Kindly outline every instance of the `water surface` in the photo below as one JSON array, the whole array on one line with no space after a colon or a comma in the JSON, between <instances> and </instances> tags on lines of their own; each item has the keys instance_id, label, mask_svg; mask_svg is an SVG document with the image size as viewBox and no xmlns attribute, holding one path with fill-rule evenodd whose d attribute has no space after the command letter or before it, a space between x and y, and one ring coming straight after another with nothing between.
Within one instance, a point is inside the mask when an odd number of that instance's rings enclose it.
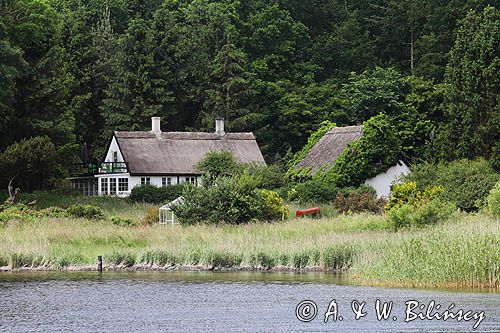
<instances>
[{"instance_id":1,"label":"water surface","mask_svg":"<svg viewBox=\"0 0 500 333\"><path fill-rule=\"evenodd\" d=\"M126 332L130 331L145 332L167 331L172 332L296 332L307 331L370 332L471 331L475 321L416 320L405 323L405 302L413 299L426 306L432 299L444 309L454 302L454 310L484 311L485 318L476 331L500 332L500 293L477 293L458 291L377 288L351 285L343 276L323 273L247 273L172 272L90 273L0 273L0 332L97 332ZM296 317L296 306L304 300L314 301L317 308L317 316L311 322L301 322ZM394 302L389 320L377 320L374 307L377 298L383 302ZM342 320L323 322L323 318L332 299L336 301L338 313ZM367 315L356 321L350 304L354 300L367 303L364 308Z\"/></svg>"}]
</instances>

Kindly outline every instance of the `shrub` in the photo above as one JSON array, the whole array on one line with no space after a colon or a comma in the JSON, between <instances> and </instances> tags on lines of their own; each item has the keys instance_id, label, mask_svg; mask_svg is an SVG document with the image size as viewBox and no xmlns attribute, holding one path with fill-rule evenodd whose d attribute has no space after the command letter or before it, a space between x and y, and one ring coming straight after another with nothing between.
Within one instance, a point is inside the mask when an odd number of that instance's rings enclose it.
<instances>
[{"instance_id":1,"label":"shrub","mask_svg":"<svg viewBox=\"0 0 500 333\"><path fill-rule=\"evenodd\" d=\"M110 219L111 223L118 226L136 226L139 224L133 220L128 218L124 218L119 216L112 216Z\"/></svg>"},{"instance_id":2,"label":"shrub","mask_svg":"<svg viewBox=\"0 0 500 333\"><path fill-rule=\"evenodd\" d=\"M10 220L34 220L37 216L33 214L33 210L27 206L21 203L13 204L9 202L0 205L0 222L6 222Z\"/></svg>"},{"instance_id":3,"label":"shrub","mask_svg":"<svg viewBox=\"0 0 500 333\"><path fill-rule=\"evenodd\" d=\"M151 225L155 224L159 222L159 208L157 207L151 207L146 213L141 221L141 225Z\"/></svg>"},{"instance_id":4,"label":"shrub","mask_svg":"<svg viewBox=\"0 0 500 333\"><path fill-rule=\"evenodd\" d=\"M471 160L462 159L447 163L433 164L421 164L414 167L409 175L405 177L405 181L416 181L419 191L434 186L440 186L445 190L438 196L444 201L448 201L453 203L462 210L469 212L478 210L481 202L486 198L489 192L500 178L499 174L495 172L488 162L483 159Z\"/></svg>"},{"instance_id":5,"label":"shrub","mask_svg":"<svg viewBox=\"0 0 500 333\"><path fill-rule=\"evenodd\" d=\"M69 216L67 210L59 207L47 207L49 208L42 209L37 212L42 216L51 217L57 218Z\"/></svg>"},{"instance_id":6,"label":"shrub","mask_svg":"<svg viewBox=\"0 0 500 333\"><path fill-rule=\"evenodd\" d=\"M418 207L440 196L444 192L443 188L439 186L435 186L428 188L424 189L421 193L418 189L417 183L413 181L409 181L401 184L394 184L391 189L391 196L385 207L385 210L389 210L396 207L399 207L405 204L408 204L415 207Z\"/></svg>"},{"instance_id":7,"label":"shrub","mask_svg":"<svg viewBox=\"0 0 500 333\"><path fill-rule=\"evenodd\" d=\"M100 207L89 205L73 204L67 208L67 214L70 216L81 218L94 219L104 219L105 215L103 211Z\"/></svg>"},{"instance_id":8,"label":"shrub","mask_svg":"<svg viewBox=\"0 0 500 333\"><path fill-rule=\"evenodd\" d=\"M339 191L337 187L331 183L318 180L310 180L302 183L298 183L289 189L286 196L289 201L300 203L322 203L331 202L335 197Z\"/></svg>"},{"instance_id":9,"label":"shrub","mask_svg":"<svg viewBox=\"0 0 500 333\"><path fill-rule=\"evenodd\" d=\"M205 173L204 181L208 183L213 183L216 178L223 177L230 177L235 175L242 171L242 167L233 155L232 153L225 151L220 152L208 152L203 159L196 165L196 169Z\"/></svg>"},{"instance_id":10,"label":"shrub","mask_svg":"<svg viewBox=\"0 0 500 333\"><path fill-rule=\"evenodd\" d=\"M438 223L447 220L452 214L456 210L456 206L451 203L444 202L438 199L433 199L419 206L408 203L393 207L388 213L388 221L392 228L396 230L406 227L412 227L410 226L420 227Z\"/></svg>"},{"instance_id":11,"label":"shrub","mask_svg":"<svg viewBox=\"0 0 500 333\"><path fill-rule=\"evenodd\" d=\"M385 200L381 198L379 200L373 193L365 191L353 191L348 194L338 193L333 203L336 209L342 213L349 212L353 212L353 213L366 211L378 214L382 213L385 204Z\"/></svg>"},{"instance_id":12,"label":"shrub","mask_svg":"<svg viewBox=\"0 0 500 333\"><path fill-rule=\"evenodd\" d=\"M500 181L496 183L495 187L491 189L486 201L487 203L487 208L490 213L494 216L498 218L500 218Z\"/></svg>"},{"instance_id":13,"label":"shrub","mask_svg":"<svg viewBox=\"0 0 500 333\"><path fill-rule=\"evenodd\" d=\"M260 219L272 219L283 216L284 208L277 213L277 207L282 201L276 193L271 191L263 192L257 189L256 180L248 174L248 171L242 174L231 178L217 178L212 186L194 187L190 187L186 189L183 195L185 199L183 204L174 206L173 209L180 223L185 224L193 224L203 222L215 224L219 223L238 224L246 223L253 220Z\"/></svg>"},{"instance_id":14,"label":"shrub","mask_svg":"<svg viewBox=\"0 0 500 333\"><path fill-rule=\"evenodd\" d=\"M276 192L265 189L261 191L262 199L260 210L259 218L266 220L283 220L289 218L289 211L288 206L285 206L283 200Z\"/></svg>"},{"instance_id":15,"label":"shrub","mask_svg":"<svg viewBox=\"0 0 500 333\"><path fill-rule=\"evenodd\" d=\"M158 204L167 203L181 196L183 191L184 187L189 185L181 184L177 184L164 187L158 187L151 185L137 186L133 188L130 195L128 199L134 202L145 202L149 203Z\"/></svg>"}]
</instances>

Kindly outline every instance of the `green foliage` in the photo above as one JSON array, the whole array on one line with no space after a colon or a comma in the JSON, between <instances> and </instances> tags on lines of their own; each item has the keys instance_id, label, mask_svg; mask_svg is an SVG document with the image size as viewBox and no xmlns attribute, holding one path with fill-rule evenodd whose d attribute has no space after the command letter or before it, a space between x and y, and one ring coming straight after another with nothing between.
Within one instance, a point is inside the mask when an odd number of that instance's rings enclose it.
<instances>
[{"instance_id":1,"label":"green foliage","mask_svg":"<svg viewBox=\"0 0 500 333\"><path fill-rule=\"evenodd\" d=\"M409 181L415 181L420 191L436 186L441 186L444 190L439 196L443 201L454 203L460 209L468 212L477 211L480 207L480 203L484 201L488 194L500 177L484 159L470 160L463 159L447 163L431 164L420 164L413 167L411 172L405 179Z\"/></svg>"},{"instance_id":2,"label":"green foliage","mask_svg":"<svg viewBox=\"0 0 500 333\"><path fill-rule=\"evenodd\" d=\"M395 206L389 211L387 216L389 224L396 230L407 227L422 227L446 221L456 211L456 207L454 204L437 199L435 199L425 202L421 205L415 206L409 203L405 203L399 206Z\"/></svg>"},{"instance_id":3,"label":"green foliage","mask_svg":"<svg viewBox=\"0 0 500 333\"><path fill-rule=\"evenodd\" d=\"M126 218L118 216L112 216L110 219L110 220L114 225L127 227L130 226L137 226L138 224L137 222L129 218Z\"/></svg>"},{"instance_id":4,"label":"green foliage","mask_svg":"<svg viewBox=\"0 0 500 333\"><path fill-rule=\"evenodd\" d=\"M450 52L450 59L447 67L446 78L446 99L443 106L446 118L441 127L438 138L438 146L440 150L440 156L449 159L479 157L497 159L500 134L500 80L498 73L500 72L500 13L497 8L489 6L478 13L470 10L457 32L455 43Z\"/></svg>"},{"instance_id":5,"label":"green foliage","mask_svg":"<svg viewBox=\"0 0 500 333\"><path fill-rule=\"evenodd\" d=\"M236 159L231 152L223 151L219 152L211 152L207 153L203 160L202 160L196 165L196 169L200 171L205 173L203 181L208 182L207 185L212 184L216 178L221 177L230 177L235 175L242 170L242 166L240 164Z\"/></svg>"},{"instance_id":6,"label":"green foliage","mask_svg":"<svg viewBox=\"0 0 500 333\"><path fill-rule=\"evenodd\" d=\"M284 173L282 167L279 165L274 164L265 166L252 164L247 166L246 168L250 174L254 177L257 183L257 187L263 189L278 189L284 185Z\"/></svg>"},{"instance_id":7,"label":"green foliage","mask_svg":"<svg viewBox=\"0 0 500 333\"><path fill-rule=\"evenodd\" d=\"M401 145L400 141L396 135L395 130L387 115L380 114L367 121L364 125L362 137L347 146L337 159L333 167L324 173L318 172L315 176L327 182L330 182L339 187L352 186L358 186L367 179L375 176L380 173L385 171L390 167L396 164L401 157Z\"/></svg>"},{"instance_id":8,"label":"green foliage","mask_svg":"<svg viewBox=\"0 0 500 333\"><path fill-rule=\"evenodd\" d=\"M59 156L55 174L44 176L41 183L25 178L27 190L50 186L52 177L63 178L68 176L69 165L78 160L78 146L87 141L95 159L100 159L112 130L148 130L150 116L161 116L163 130L212 130L215 116L225 116L228 130L255 133L267 161L277 161L304 148L297 157L310 149L306 139L326 121L342 126L360 124L383 112L392 123L405 161L420 161L439 151L438 159L483 156L497 168L500 149L498 124L498 9L486 6L484 1L408 1L382 0L369 5L362 1L242 1L175 0L139 2L135 0L85 1L14 0L0 5L0 151L24 138L49 136ZM293 170L287 165L291 178L308 179L310 170ZM352 179L339 175L341 182L357 184L359 174ZM446 84L440 84L448 61Z\"/></svg>"},{"instance_id":9,"label":"green foliage","mask_svg":"<svg viewBox=\"0 0 500 333\"><path fill-rule=\"evenodd\" d=\"M322 203L331 202L336 196L339 190L334 184L314 179L299 183L291 186L287 191L286 196L288 201L300 203Z\"/></svg>"},{"instance_id":10,"label":"green foliage","mask_svg":"<svg viewBox=\"0 0 500 333\"><path fill-rule=\"evenodd\" d=\"M261 205L259 209L259 214L262 219L271 220L283 220L287 219L289 215L289 211L288 207L284 205L284 201L276 192L264 189L260 191L262 196L262 201Z\"/></svg>"},{"instance_id":11,"label":"green foliage","mask_svg":"<svg viewBox=\"0 0 500 333\"><path fill-rule=\"evenodd\" d=\"M266 220L281 219L286 217L287 207L282 207L283 201L276 193L272 191L258 190L256 180L246 172L241 175L230 178L224 177L216 178L212 186L194 187L187 187L183 195L185 199L183 203L172 208L174 212L181 224L195 224L204 222L212 224L226 223L229 224L240 224L247 223L254 220Z\"/></svg>"},{"instance_id":12,"label":"green foliage","mask_svg":"<svg viewBox=\"0 0 500 333\"><path fill-rule=\"evenodd\" d=\"M55 172L55 166L57 157L57 153L54 145L48 137L36 137L22 140L9 146L0 156L0 168L3 172L3 177L9 179L14 176L17 176L17 182L27 187L28 190L39 188L47 184Z\"/></svg>"},{"instance_id":13,"label":"green foliage","mask_svg":"<svg viewBox=\"0 0 500 333\"><path fill-rule=\"evenodd\" d=\"M385 207L385 210L390 210L401 206L407 204L414 207L418 207L428 202L433 199L438 198L444 191L443 187L439 186L434 186L426 188L422 191L418 191L417 184L415 181L409 181L404 183L398 184L394 184L391 189L391 195Z\"/></svg>"},{"instance_id":14,"label":"green foliage","mask_svg":"<svg viewBox=\"0 0 500 333\"><path fill-rule=\"evenodd\" d=\"M13 204L9 202L5 202L4 204L0 205L0 222L6 222L11 220L15 220L29 222L34 222L43 217L47 217L58 218L66 217L69 215L65 209L57 207L50 207L40 210L36 210L29 206L22 203Z\"/></svg>"},{"instance_id":15,"label":"green foliage","mask_svg":"<svg viewBox=\"0 0 500 333\"><path fill-rule=\"evenodd\" d=\"M157 204L164 204L176 199L181 196L185 186L188 186L184 184L178 184L174 185L170 185L165 187L158 187L151 185L137 186L132 189L130 195L128 199L133 202L141 202Z\"/></svg>"},{"instance_id":16,"label":"green foliage","mask_svg":"<svg viewBox=\"0 0 500 333\"><path fill-rule=\"evenodd\" d=\"M104 212L101 208L96 206L90 205L72 204L74 205L69 206L66 211L68 215L69 216L81 218L101 220L105 218L105 216Z\"/></svg>"},{"instance_id":17,"label":"green foliage","mask_svg":"<svg viewBox=\"0 0 500 333\"><path fill-rule=\"evenodd\" d=\"M490 213L494 216L498 218L500 218L500 182L497 182L495 186L490 191L486 201L487 203L487 208Z\"/></svg>"}]
</instances>

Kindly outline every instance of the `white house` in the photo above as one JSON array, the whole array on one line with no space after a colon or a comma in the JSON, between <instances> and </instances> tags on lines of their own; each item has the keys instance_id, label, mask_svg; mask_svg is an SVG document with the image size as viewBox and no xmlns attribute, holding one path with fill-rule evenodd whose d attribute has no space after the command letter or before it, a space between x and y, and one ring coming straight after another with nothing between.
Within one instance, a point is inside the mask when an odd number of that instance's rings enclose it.
<instances>
[{"instance_id":1,"label":"white house","mask_svg":"<svg viewBox=\"0 0 500 333\"><path fill-rule=\"evenodd\" d=\"M137 131L131 132L115 131L109 143L104 161L100 163L95 176L98 195L128 196L134 187L149 184L161 187L183 183L198 184L202 173L196 169L197 163L201 161L208 152L219 151L229 151L242 163L253 163L266 164L262 155L253 133L225 133L224 128L224 119L216 119L216 133L192 132L162 132L160 126L160 117L152 117L152 131ZM79 177L69 178L75 187L79 186Z\"/></svg>"},{"instance_id":2,"label":"white house","mask_svg":"<svg viewBox=\"0 0 500 333\"><path fill-rule=\"evenodd\" d=\"M320 170L326 171L333 167L338 157L350 143L362 137L363 133L363 126L347 126L345 127L335 127L328 131L312 148L302 161L301 161L294 167L299 168L308 168L312 174ZM390 193L390 186L402 176L408 174L409 168L400 160L397 164L391 167L386 171L372 178L365 181L365 183L373 187L377 193L377 197L388 196Z\"/></svg>"}]
</instances>

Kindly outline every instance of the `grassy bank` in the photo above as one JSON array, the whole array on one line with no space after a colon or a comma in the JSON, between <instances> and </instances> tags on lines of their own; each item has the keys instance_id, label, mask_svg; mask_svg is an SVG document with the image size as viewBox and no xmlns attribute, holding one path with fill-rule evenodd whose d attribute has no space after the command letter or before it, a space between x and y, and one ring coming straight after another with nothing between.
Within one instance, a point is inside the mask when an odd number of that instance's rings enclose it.
<instances>
[{"instance_id":1,"label":"grassy bank","mask_svg":"<svg viewBox=\"0 0 500 333\"><path fill-rule=\"evenodd\" d=\"M0 229L0 266L12 268L29 267L66 268L70 266L82 266L95 265L97 255L103 255L106 266L133 266L167 268L195 266L207 269L303 269L348 270L352 276L364 283L400 286L451 286L500 288L500 225L498 221L484 215L463 215L445 223L424 229L395 232L390 230L383 216L365 215L356 215L311 219L295 219L281 223L263 223L240 226L217 226L119 227L107 222L65 218L43 218L36 222L10 222ZM147 207L135 206L129 214L141 215ZM124 214L122 209L113 212Z\"/></svg>"}]
</instances>

